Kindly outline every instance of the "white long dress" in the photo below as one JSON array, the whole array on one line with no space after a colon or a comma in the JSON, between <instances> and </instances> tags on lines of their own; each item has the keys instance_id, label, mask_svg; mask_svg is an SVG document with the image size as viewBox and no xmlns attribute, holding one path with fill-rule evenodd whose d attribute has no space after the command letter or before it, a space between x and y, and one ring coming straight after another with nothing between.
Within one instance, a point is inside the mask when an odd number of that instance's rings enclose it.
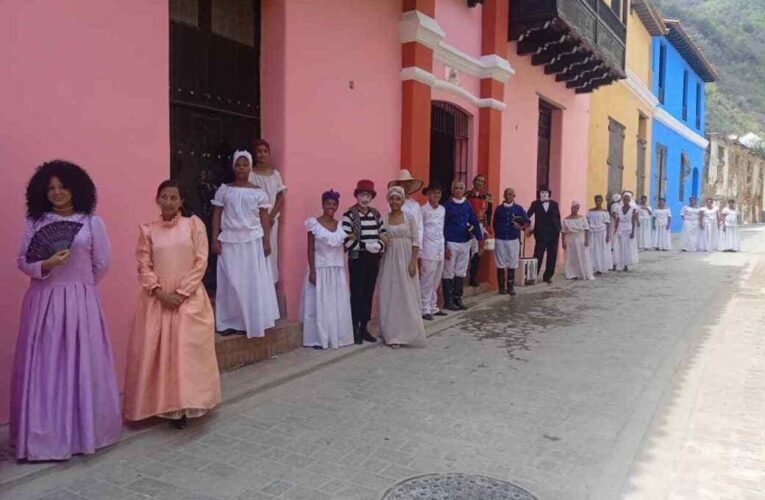
<instances>
[{"instance_id":1,"label":"white long dress","mask_svg":"<svg viewBox=\"0 0 765 500\"><path fill-rule=\"evenodd\" d=\"M638 206L638 224L636 237L637 239L638 248L642 250L653 248L653 209L649 206Z\"/></svg>"},{"instance_id":2,"label":"white long dress","mask_svg":"<svg viewBox=\"0 0 765 500\"><path fill-rule=\"evenodd\" d=\"M303 345L307 347L337 348L353 344L354 340L352 319L350 305L350 295L346 276L343 246L346 236L340 222L333 233L320 224L316 218L310 218L305 221L305 228L314 235L316 286L310 283L309 276L310 268L306 275L302 292L300 314L303 324Z\"/></svg>"},{"instance_id":3,"label":"white long dress","mask_svg":"<svg viewBox=\"0 0 765 500\"><path fill-rule=\"evenodd\" d=\"M703 207L700 211L703 218L703 227L701 230L699 235L698 250L708 252L717 251L719 244L719 210L717 207L709 208Z\"/></svg>"},{"instance_id":4,"label":"white long dress","mask_svg":"<svg viewBox=\"0 0 765 500\"><path fill-rule=\"evenodd\" d=\"M565 274L567 279L577 279L590 280L594 279L593 273L593 269L588 248L585 246L586 232L590 230L587 220L583 215L573 219L569 218L562 219L562 231L565 235L566 248L565 251Z\"/></svg>"},{"instance_id":5,"label":"white long dress","mask_svg":"<svg viewBox=\"0 0 765 500\"><path fill-rule=\"evenodd\" d=\"M258 186L267 193L272 208L275 203L278 193L288 191L278 170L274 169L271 175L262 175L257 173L253 170L250 175L249 181ZM279 213L271 226L270 236L271 250L271 254L267 259L271 268L271 272L274 284L280 281L278 265L278 256L279 252L278 237L278 232L280 215Z\"/></svg>"},{"instance_id":6,"label":"white long dress","mask_svg":"<svg viewBox=\"0 0 765 500\"><path fill-rule=\"evenodd\" d=\"M589 250L593 271L597 273L602 273L611 270L613 265L612 254L610 242L605 242L610 231L611 219L609 212L602 210L590 210L587 215L587 220L590 230L590 235Z\"/></svg>"},{"instance_id":7,"label":"white long dress","mask_svg":"<svg viewBox=\"0 0 765 500\"><path fill-rule=\"evenodd\" d=\"M666 208L662 209L658 209L654 210L655 223L654 240L653 247L661 251L671 250L672 248L670 221L672 215L670 209Z\"/></svg>"},{"instance_id":8,"label":"white long dress","mask_svg":"<svg viewBox=\"0 0 765 500\"><path fill-rule=\"evenodd\" d=\"M699 214L700 210L698 207L691 207L686 205L681 210L681 217L683 221L682 242L682 251L695 252L698 250L699 235L700 231Z\"/></svg>"},{"instance_id":9,"label":"white long dress","mask_svg":"<svg viewBox=\"0 0 765 500\"><path fill-rule=\"evenodd\" d=\"M221 243L222 250L217 262L216 327L218 331L234 330L245 331L248 337L263 337L266 329L273 327L280 316L270 267L264 254L263 241L264 232L260 222L259 209L269 209L271 205L264 189L230 186L223 184L217 191L211 203L215 206L222 207L221 232L218 239Z\"/></svg>"},{"instance_id":10,"label":"white long dress","mask_svg":"<svg viewBox=\"0 0 765 500\"><path fill-rule=\"evenodd\" d=\"M721 213L724 219L723 222L723 230L720 235L720 249L724 251L740 251L740 241L738 217L738 210L734 208L725 207Z\"/></svg>"},{"instance_id":11,"label":"white long dress","mask_svg":"<svg viewBox=\"0 0 765 500\"><path fill-rule=\"evenodd\" d=\"M632 225L633 218L638 210L637 207L630 206L625 214L621 205L616 213L616 224L614 233L613 252L614 265L619 270L638 262L638 253L636 237L631 238L630 236L633 230Z\"/></svg>"}]
</instances>

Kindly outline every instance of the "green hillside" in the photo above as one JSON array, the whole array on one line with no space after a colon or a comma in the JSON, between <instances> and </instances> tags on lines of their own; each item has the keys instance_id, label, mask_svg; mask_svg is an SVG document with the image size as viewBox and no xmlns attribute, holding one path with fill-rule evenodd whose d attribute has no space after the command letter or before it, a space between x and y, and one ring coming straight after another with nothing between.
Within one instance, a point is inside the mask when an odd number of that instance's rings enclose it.
<instances>
[{"instance_id":1,"label":"green hillside","mask_svg":"<svg viewBox=\"0 0 765 500\"><path fill-rule=\"evenodd\" d=\"M708 86L707 111L707 131L741 134L751 131L765 137L765 0L653 0L665 18L679 19L721 74L719 82Z\"/></svg>"}]
</instances>

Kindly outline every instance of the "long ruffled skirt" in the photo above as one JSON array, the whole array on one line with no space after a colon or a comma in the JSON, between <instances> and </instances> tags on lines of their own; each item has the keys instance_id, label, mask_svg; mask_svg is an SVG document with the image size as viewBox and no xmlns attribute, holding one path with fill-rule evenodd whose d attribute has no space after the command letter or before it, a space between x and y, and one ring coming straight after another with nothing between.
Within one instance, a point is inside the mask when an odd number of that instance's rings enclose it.
<instances>
[{"instance_id":1,"label":"long ruffled skirt","mask_svg":"<svg viewBox=\"0 0 765 500\"><path fill-rule=\"evenodd\" d=\"M303 288L300 313L303 323L303 345L307 347L337 348L354 344L353 327L350 304L350 295L344 267L317 267L316 272L316 285L311 284L306 274Z\"/></svg>"}]
</instances>

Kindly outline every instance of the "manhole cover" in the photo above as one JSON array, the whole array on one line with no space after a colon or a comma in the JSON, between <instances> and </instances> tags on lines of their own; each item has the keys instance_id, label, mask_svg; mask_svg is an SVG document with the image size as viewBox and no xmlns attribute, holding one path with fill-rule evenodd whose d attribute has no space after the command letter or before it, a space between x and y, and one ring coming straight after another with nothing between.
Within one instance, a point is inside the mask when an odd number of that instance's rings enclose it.
<instances>
[{"instance_id":1,"label":"manhole cover","mask_svg":"<svg viewBox=\"0 0 765 500\"><path fill-rule=\"evenodd\" d=\"M453 473L455 474L431 474L415 477L402 482L393 487L386 492L382 500L413 500L417 499L428 500L538 500L534 496L522 488L511 483L483 476Z\"/></svg>"}]
</instances>

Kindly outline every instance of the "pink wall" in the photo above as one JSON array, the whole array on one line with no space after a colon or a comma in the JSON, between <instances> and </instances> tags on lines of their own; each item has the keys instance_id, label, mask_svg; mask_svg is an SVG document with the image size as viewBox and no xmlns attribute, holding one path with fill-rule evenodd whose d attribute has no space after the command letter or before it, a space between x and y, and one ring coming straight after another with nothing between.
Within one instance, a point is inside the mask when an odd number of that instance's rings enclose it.
<instances>
[{"instance_id":1,"label":"pink wall","mask_svg":"<svg viewBox=\"0 0 765 500\"><path fill-rule=\"evenodd\" d=\"M436 0L435 19L446 34L445 42L463 52L475 57L481 57L481 46L482 32L481 28L482 12L482 7L479 5L473 8L469 8L465 0Z\"/></svg>"},{"instance_id":2,"label":"pink wall","mask_svg":"<svg viewBox=\"0 0 765 500\"><path fill-rule=\"evenodd\" d=\"M5 291L0 298L0 315L6 323L0 334L0 422L7 421L10 369L18 326L19 307L27 281L14 265L24 219L24 190L35 166L48 159L65 158L88 168L99 189L99 214L104 216L113 246L113 267L100 287L120 377L124 371L124 355L137 287L133 254L139 223L154 217L153 198L157 183L169 174L168 75L168 11L166 3L149 0L122 1L20 0L3 3L0 19L0 67L4 68L0 108L0 162L6 194L0 201L7 237L0 245L0 280Z\"/></svg>"},{"instance_id":3,"label":"pink wall","mask_svg":"<svg viewBox=\"0 0 765 500\"><path fill-rule=\"evenodd\" d=\"M371 178L378 186L377 207L384 209L385 186L400 170L401 84L399 74L401 67L401 53L398 24L401 16L401 3L397 1L360 0L350 3L344 0L292 0L288 2L267 0L264 7L263 62L262 74L263 135L274 143L277 167L281 169L289 189L283 223L281 249L281 269L290 318L297 318L306 261L306 238L303 222L307 217L320 215L320 193L331 187L341 192L341 209L354 203L352 194L356 181L362 178ZM272 43L271 36L283 37L285 44ZM273 63L280 59L284 61L284 70Z\"/></svg>"},{"instance_id":4,"label":"pink wall","mask_svg":"<svg viewBox=\"0 0 765 500\"><path fill-rule=\"evenodd\" d=\"M506 84L505 95L506 109L503 114L501 181L502 188L515 187L519 202L527 208L536 195L536 180L538 107L539 95L564 109L553 117L553 135L560 137L559 148L552 149L551 181L555 199L560 203L562 215L567 216L571 200L576 198L585 204L588 145L589 115L589 96L576 94L565 87L564 83L556 82L554 76L544 74L542 67L532 67L530 57L518 57L515 43L510 43L508 60L517 73Z\"/></svg>"}]
</instances>

